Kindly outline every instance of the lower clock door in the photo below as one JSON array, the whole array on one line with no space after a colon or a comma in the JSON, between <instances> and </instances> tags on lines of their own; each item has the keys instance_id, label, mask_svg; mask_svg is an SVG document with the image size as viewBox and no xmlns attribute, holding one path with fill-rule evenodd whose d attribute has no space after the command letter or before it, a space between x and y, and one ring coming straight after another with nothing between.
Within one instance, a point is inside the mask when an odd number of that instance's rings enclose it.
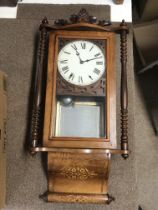
<instances>
[{"instance_id":1,"label":"lower clock door","mask_svg":"<svg viewBox=\"0 0 158 210\"><path fill-rule=\"evenodd\" d=\"M76 153L48 152L48 173L49 171L48 178L48 201L53 202L70 202L93 203L109 203L111 199L108 193L108 179L110 160L105 157L105 155L99 154L92 154Z\"/></svg>"}]
</instances>

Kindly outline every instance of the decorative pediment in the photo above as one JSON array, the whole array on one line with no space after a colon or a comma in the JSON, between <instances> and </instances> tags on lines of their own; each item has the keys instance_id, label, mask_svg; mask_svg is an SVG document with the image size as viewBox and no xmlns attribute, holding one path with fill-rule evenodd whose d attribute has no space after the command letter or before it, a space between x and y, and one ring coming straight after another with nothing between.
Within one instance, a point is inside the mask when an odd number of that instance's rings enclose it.
<instances>
[{"instance_id":1,"label":"decorative pediment","mask_svg":"<svg viewBox=\"0 0 158 210\"><path fill-rule=\"evenodd\" d=\"M60 19L56 20L54 23L55 25L60 26L64 26L72 24L83 23L87 23L94 24L102 26L111 25L111 22L108 20L99 20L99 22L95 16L93 16L89 15L89 14L86 9L82 8L79 12L78 14L72 14L69 19L70 20Z\"/></svg>"}]
</instances>

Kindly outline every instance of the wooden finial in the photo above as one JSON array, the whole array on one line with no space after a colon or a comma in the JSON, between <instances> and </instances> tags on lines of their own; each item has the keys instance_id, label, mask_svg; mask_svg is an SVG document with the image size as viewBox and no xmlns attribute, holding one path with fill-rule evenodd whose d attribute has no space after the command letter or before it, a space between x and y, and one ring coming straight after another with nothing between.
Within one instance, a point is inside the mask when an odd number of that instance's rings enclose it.
<instances>
[{"instance_id":1,"label":"wooden finial","mask_svg":"<svg viewBox=\"0 0 158 210\"><path fill-rule=\"evenodd\" d=\"M47 17L44 17L42 21L42 24L48 24L48 20Z\"/></svg>"}]
</instances>

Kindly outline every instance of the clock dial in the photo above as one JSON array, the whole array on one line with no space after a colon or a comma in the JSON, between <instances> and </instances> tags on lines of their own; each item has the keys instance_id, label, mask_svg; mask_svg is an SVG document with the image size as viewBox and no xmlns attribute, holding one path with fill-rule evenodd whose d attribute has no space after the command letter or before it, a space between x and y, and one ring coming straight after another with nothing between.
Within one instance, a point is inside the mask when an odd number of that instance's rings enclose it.
<instances>
[{"instance_id":1,"label":"clock dial","mask_svg":"<svg viewBox=\"0 0 158 210\"><path fill-rule=\"evenodd\" d=\"M68 82L72 84L80 86L84 86L92 84L98 81L102 76L105 71L105 56L103 53L102 49L98 47L95 43L89 41L81 40L77 40L79 41L74 41L67 44L60 50L58 57L58 70L62 77Z\"/></svg>"}]
</instances>

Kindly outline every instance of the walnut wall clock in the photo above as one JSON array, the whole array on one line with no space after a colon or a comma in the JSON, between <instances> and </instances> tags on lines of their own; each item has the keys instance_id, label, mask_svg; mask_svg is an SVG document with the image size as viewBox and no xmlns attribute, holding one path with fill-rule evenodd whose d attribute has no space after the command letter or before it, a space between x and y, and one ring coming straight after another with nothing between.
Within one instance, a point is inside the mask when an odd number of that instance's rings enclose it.
<instances>
[{"instance_id":1,"label":"walnut wall clock","mask_svg":"<svg viewBox=\"0 0 158 210\"><path fill-rule=\"evenodd\" d=\"M109 204L114 198L108 194L108 187L109 167L111 160L111 155L120 154L127 159L129 152L128 147L127 124L127 80L126 76L127 50L127 45L126 41L128 32L128 28L124 21L118 26L112 26L109 21L104 20L98 21L96 17L90 16L84 8L76 15L72 15L69 21L61 19L55 21L54 25L50 25L45 17L40 27L40 39L36 75L33 113L32 124L32 131L31 152L34 154L38 152L46 152L48 157L47 167L48 169L48 190L43 197L46 201L53 202L72 202ZM122 148L118 149L116 138L116 79L114 67L115 63L115 34L120 33L121 53L121 147ZM45 64L46 59L48 64L46 69ZM47 39L49 48L47 48ZM41 107L44 103L44 108Z\"/></svg>"}]
</instances>

